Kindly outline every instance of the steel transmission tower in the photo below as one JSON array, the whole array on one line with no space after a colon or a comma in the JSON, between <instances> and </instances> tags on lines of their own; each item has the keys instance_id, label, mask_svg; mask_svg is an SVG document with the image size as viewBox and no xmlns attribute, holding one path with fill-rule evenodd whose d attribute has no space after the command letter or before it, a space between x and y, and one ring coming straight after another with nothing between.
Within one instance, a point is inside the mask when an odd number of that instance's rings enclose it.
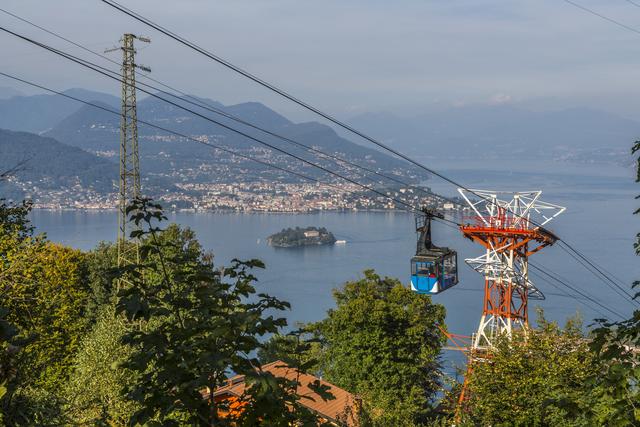
<instances>
[{"instance_id":1,"label":"steel transmission tower","mask_svg":"<svg viewBox=\"0 0 640 427\"><path fill-rule=\"evenodd\" d=\"M482 245L487 250L482 256L465 260L465 262L485 277L483 311L477 332L472 336L470 357L480 357L490 349L498 336L510 336L515 329L521 329L528 326L528 300L544 300L544 296L529 279L528 270L528 257L557 241L557 237L542 227L564 211L563 207L540 201L541 191L519 192L505 192L459 189L460 193L469 205L476 216L462 226L461 230L464 236ZM481 201L471 200L468 193L480 197Z\"/></svg>"},{"instance_id":2,"label":"steel transmission tower","mask_svg":"<svg viewBox=\"0 0 640 427\"><path fill-rule=\"evenodd\" d=\"M150 72L149 68L136 64L135 59L136 51L134 45L134 39L147 43L151 42L148 38L137 36L133 34L124 34L121 40L122 44L120 48L110 49L106 51L122 50L123 57L122 70L121 115L120 138L120 157L119 206L118 253L118 268L139 263L139 248L137 242L131 243L129 239L132 227L128 220L126 210L128 204L134 199L141 195L139 160L137 116L136 89L135 77L137 68Z\"/></svg>"},{"instance_id":3,"label":"steel transmission tower","mask_svg":"<svg viewBox=\"0 0 640 427\"><path fill-rule=\"evenodd\" d=\"M449 339L468 356L467 373L458 402L455 419L459 422L468 400L467 381L476 363L487 362L488 354L499 336L511 336L514 330L528 328L528 300L542 300L544 296L529 279L528 270L528 257L557 241L557 237L542 227L564 211L564 207L540 201L541 191L519 192L507 192L457 189L476 215L460 227L464 236L483 246L486 250L484 255L474 258L464 259L467 264L484 276L484 295L482 316L476 333L471 336L469 347L463 347L457 343L456 336L448 335ZM481 200L471 199L474 195Z\"/></svg>"}]
</instances>

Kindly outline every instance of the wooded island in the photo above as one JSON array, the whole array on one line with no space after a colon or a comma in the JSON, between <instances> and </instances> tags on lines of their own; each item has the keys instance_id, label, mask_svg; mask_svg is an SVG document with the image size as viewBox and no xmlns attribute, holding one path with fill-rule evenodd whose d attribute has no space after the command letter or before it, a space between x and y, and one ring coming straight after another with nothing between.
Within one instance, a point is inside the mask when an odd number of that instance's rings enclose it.
<instances>
[{"instance_id":1,"label":"wooded island","mask_svg":"<svg viewBox=\"0 0 640 427\"><path fill-rule=\"evenodd\" d=\"M297 227L295 228L287 228L268 237L267 242L270 245L276 247L297 247L304 246L327 245L333 245L336 241L334 235L323 227L311 227L303 228Z\"/></svg>"}]
</instances>

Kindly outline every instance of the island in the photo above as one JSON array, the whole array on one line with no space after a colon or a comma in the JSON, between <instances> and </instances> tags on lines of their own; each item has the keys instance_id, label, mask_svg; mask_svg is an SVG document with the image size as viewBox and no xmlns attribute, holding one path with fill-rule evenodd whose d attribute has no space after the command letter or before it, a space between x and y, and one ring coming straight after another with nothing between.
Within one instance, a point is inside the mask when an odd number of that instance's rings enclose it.
<instances>
[{"instance_id":1,"label":"island","mask_svg":"<svg viewBox=\"0 0 640 427\"><path fill-rule=\"evenodd\" d=\"M270 246L288 248L306 246L329 245L336 243L336 239L333 234L323 227L311 227L303 228L298 227L294 228L287 228L268 237L267 242Z\"/></svg>"}]
</instances>

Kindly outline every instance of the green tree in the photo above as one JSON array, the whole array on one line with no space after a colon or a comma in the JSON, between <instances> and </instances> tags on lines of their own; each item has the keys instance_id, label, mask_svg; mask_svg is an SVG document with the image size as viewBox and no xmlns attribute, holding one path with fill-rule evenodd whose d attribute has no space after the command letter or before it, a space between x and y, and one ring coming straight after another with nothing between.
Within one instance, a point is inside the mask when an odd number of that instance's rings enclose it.
<instances>
[{"instance_id":1,"label":"green tree","mask_svg":"<svg viewBox=\"0 0 640 427\"><path fill-rule=\"evenodd\" d=\"M85 263L86 279L89 290L86 313L87 321L92 324L95 322L105 306L113 305L115 302L116 289L115 282L115 278L117 274L117 245L110 242L100 242L95 248L85 254Z\"/></svg>"},{"instance_id":2,"label":"green tree","mask_svg":"<svg viewBox=\"0 0 640 427\"><path fill-rule=\"evenodd\" d=\"M76 424L85 425L107 424L112 425L127 425L129 420L138 408L135 403L127 399L121 390L134 382L134 373L120 366L133 354L133 348L120 342L130 326L122 316L116 316L113 306L105 305L92 330L83 340L74 360L73 372L65 388L65 399L69 416Z\"/></svg>"},{"instance_id":3,"label":"green tree","mask_svg":"<svg viewBox=\"0 0 640 427\"><path fill-rule=\"evenodd\" d=\"M595 371L594 357L589 351L588 341L581 331L580 322L573 320L568 321L564 329L560 328L556 323L546 321L540 311L538 328L515 332L511 338L504 337L497 342L487 361L475 364L472 372L467 379L470 396L468 420L477 425L509 426L516 425L575 425L590 426L588 420L584 416L569 422L568 412L560 407L548 404L555 399L570 397L577 400L587 400L589 391L586 385L587 380Z\"/></svg>"},{"instance_id":4,"label":"green tree","mask_svg":"<svg viewBox=\"0 0 640 427\"><path fill-rule=\"evenodd\" d=\"M244 374L250 386L242 400L245 404L240 422L247 425L256 420L272 425L289 425L296 420L306 420L309 414L298 403L298 397L291 394L288 382L260 371L258 360L250 355L261 347L260 337L278 332L286 323L285 319L266 314L290 308L288 304L264 294L257 294L254 285L256 279L251 272L255 268L262 268L263 264L258 259L245 262L234 260L229 268L214 270L211 257L197 244L186 244L177 235L187 236L177 228L165 233L156 226L155 221L165 220L160 206L144 199L136 200L129 210L133 221L142 228L131 235L142 239L140 250L143 264L122 270L134 285L119 292L117 308L130 322L139 325L125 333L122 344L133 346L134 351L122 365L136 374L134 383L127 387L128 396L140 405L130 422L142 424L157 422L163 425L220 425L232 423L231 419L218 420L218 404L213 396L214 389L224 384L229 373Z\"/></svg>"},{"instance_id":5,"label":"green tree","mask_svg":"<svg viewBox=\"0 0 640 427\"><path fill-rule=\"evenodd\" d=\"M571 411L576 418L588 414L594 424L617 426L635 426L640 425L640 350L640 310L635 310L631 318L618 322L613 322L605 320L598 320L598 325L593 332L593 339L590 346L595 356L598 368L588 381L591 388L590 393L590 401L595 402L606 402L606 410L595 408L589 401L585 402L569 398L561 400L558 404ZM637 233L634 247L637 255L640 255L640 233ZM640 182L640 156L636 160L636 182ZM632 154L640 154L640 141L635 141L632 150ZM635 281L632 288L640 287L640 281ZM640 215L640 207L633 214ZM636 293L635 298L639 297L640 293Z\"/></svg>"},{"instance_id":6,"label":"green tree","mask_svg":"<svg viewBox=\"0 0 640 427\"><path fill-rule=\"evenodd\" d=\"M4 393L0 401L2 407L4 423L8 425L35 425L43 421L54 422L61 419L59 390L69 375L73 355L86 328L83 314L87 293L83 283L82 254L78 251L50 243L42 236L33 236L33 229L28 220L29 204L11 205L0 203L0 290L4 307L3 326L14 330L10 341L3 342L3 377Z\"/></svg>"},{"instance_id":7,"label":"green tree","mask_svg":"<svg viewBox=\"0 0 640 427\"><path fill-rule=\"evenodd\" d=\"M83 254L79 251L44 241L39 237L20 240L17 236L0 236L0 250L7 255L8 264L0 279L0 285L9 314L7 318L19 329L19 337L26 341L19 353L20 382L51 391L59 389L68 377L73 357L79 346L79 342L87 329L84 313L88 293L83 281L82 260Z\"/></svg>"},{"instance_id":8,"label":"green tree","mask_svg":"<svg viewBox=\"0 0 640 427\"><path fill-rule=\"evenodd\" d=\"M309 325L307 329L315 333L322 343L321 372L326 380L362 397L376 425L393 426L412 425L426 423L432 412L432 403L441 387L441 374L438 356L446 340L440 328L444 321L445 309L441 305L433 304L430 297L413 293L396 279L380 277L371 270L367 270L363 279L346 283L342 289L333 291L336 306L323 321Z\"/></svg>"}]
</instances>

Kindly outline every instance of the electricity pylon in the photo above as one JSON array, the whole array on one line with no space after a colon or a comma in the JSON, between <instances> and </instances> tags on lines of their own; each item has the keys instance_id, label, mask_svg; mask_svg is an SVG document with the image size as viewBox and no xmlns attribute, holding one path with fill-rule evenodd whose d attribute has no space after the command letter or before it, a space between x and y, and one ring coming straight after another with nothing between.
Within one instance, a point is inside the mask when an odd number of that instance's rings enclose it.
<instances>
[{"instance_id":1,"label":"electricity pylon","mask_svg":"<svg viewBox=\"0 0 640 427\"><path fill-rule=\"evenodd\" d=\"M134 45L134 39L147 43L151 42L148 38L125 33L121 40L123 46L105 51L123 50L122 72L121 116L120 135L120 155L119 204L118 255L117 263L120 268L136 264L140 261L139 247L138 242L131 242L129 238L133 227L128 221L126 209L129 203L134 199L141 196L138 141L136 83L135 77L137 68L150 72L149 68L136 64L135 59L136 51ZM120 280L127 282L126 278Z\"/></svg>"}]
</instances>

